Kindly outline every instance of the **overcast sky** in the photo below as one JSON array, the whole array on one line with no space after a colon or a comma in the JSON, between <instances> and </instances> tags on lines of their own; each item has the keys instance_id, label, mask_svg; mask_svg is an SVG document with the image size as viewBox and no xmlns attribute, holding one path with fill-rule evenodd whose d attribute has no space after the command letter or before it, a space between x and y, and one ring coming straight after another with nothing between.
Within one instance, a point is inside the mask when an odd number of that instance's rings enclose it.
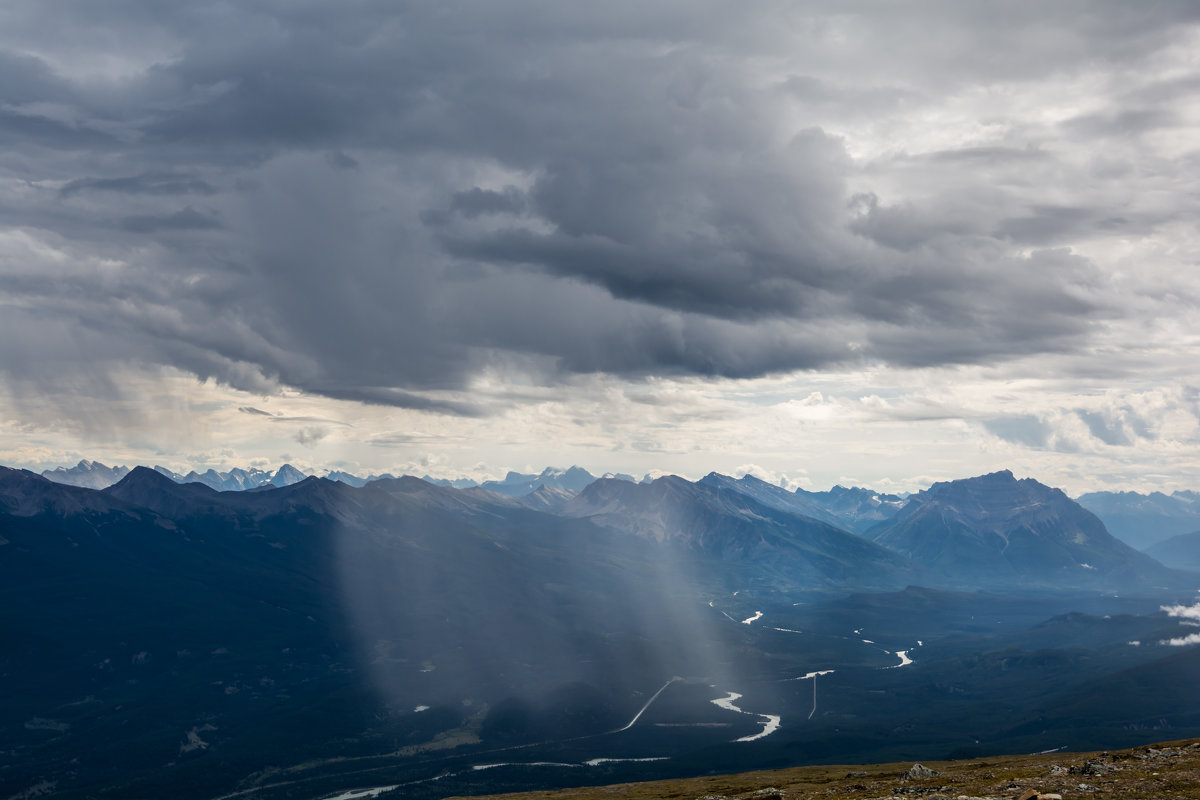
<instances>
[{"instance_id":1,"label":"overcast sky","mask_svg":"<svg viewBox=\"0 0 1200 800\"><path fill-rule=\"evenodd\" d=\"M595 472L756 473L794 486L825 488L836 482L902 489L1003 468L1066 488L1200 489L1200 6L1194 2L828 3L283 2L164 3L159 0L6 0L0 7L0 463L39 469L78 460L224 468L249 465L483 476L576 463Z\"/></svg>"}]
</instances>

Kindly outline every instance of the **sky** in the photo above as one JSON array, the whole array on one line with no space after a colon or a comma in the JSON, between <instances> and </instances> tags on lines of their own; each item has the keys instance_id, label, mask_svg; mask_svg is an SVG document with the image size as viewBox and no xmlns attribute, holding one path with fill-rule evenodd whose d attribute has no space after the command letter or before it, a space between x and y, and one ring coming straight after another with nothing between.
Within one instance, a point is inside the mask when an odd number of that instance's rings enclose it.
<instances>
[{"instance_id":1,"label":"sky","mask_svg":"<svg viewBox=\"0 0 1200 800\"><path fill-rule=\"evenodd\" d=\"M0 6L0 463L39 470L82 459L185 468L251 466L485 477L577 464L597 473L755 474L793 488L862 485L901 491L1005 468L1072 491L1200 489L1200 6L1193 2L655 2L497 2L8 0Z\"/></svg>"}]
</instances>

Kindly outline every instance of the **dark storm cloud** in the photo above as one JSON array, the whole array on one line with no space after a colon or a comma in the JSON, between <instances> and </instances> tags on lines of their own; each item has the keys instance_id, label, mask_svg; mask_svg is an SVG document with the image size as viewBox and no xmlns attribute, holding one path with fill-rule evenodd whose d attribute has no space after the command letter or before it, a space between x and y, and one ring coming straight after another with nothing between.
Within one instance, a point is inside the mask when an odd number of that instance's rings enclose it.
<instances>
[{"instance_id":1,"label":"dark storm cloud","mask_svg":"<svg viewBox=\"0 0 1200 800\"><path fill-rule=\"evenodd\" d=\"M59 195L65 198L83 192L111 192L135 195L147 195L158 196L191 194L210 195L216 191L211 185L204 181L177 174L166 173L108 178L82 178L70 181L59 190Z\"/></svg>"},{"instance_id":2,"label":"dark storm cloud","mask_svg":"<svg viewBox=\"0 0 1200 800\"><path fill-rule=\"evenodd\" d=\"M525 208L526 200L522 193L514 187L507 187L502 191L485 190L476 187L466 191L455 193L451 200L449 211L460 213L468 218L474 218L482 214L493 213L519 213Z\"/></svg>"},{"instance_id":3,"label":"dark storm cloud","mask_svg":"<svg viewBox=\"0 0 1200 800\"><path fill-rule=\"evenodd\" d=\"M335 398L466 415L486 413L480 405L451 397L486 370L749 377L777 371L880 361L906 366L975 363L1082 347L1098 328L1128 312L1095 265L1060 248L1111 229L1135 237L1185 209L1139 214L1070 184L1067 199L1044 199L1079 148L1180 125L1176 104L1195 88L1187 81L1149 79L1127 109L1110 102L1053 128L1018 120L1015 139L855 160L844 131L1006 80L1034 93L1050 77L1102 69L1137 74L1165 47L1180 42L1198 14L1193 4L1063 4L1047 10L967 4L765 4L750 10L700 3L595 8L536 3L176 5L59 3L51 26L42 3L12 3L0 39L0 135L13 164L3 176L32 189L0 193L0 214L45 247L14 239L0 292L27 310L28 337L60 342L59 365L85 362L90 343L73 356L56 331L80 325L105 343L107 364L127 360L166 364L255 391L278 382ZM12 358L0 368L18 376L30 362Z\"/></svg>"},{"instance_id":4,"label":"dark storm cloud","mask_svg":"<svg viewBox=\"0 0 1200 800\"><path fill-rule=\"evenodd\" d=\"M0 142L11 147L37 147L59 149L85 148L95 150L114 149L118 144L110 135L88 127L83 127L35 113L22 113L6 108L0 108Z\"/></svg>"},{"instance_id":5,"label":"dark storm cloud","mask_svg":"<svg viewBox=\"0 0 1200 800\"><path fill-rule=\"evenodd\" d=\"M176 230L204 230L222 227L217 220L189 206L170 214L150 215L137 215L124 218L121 222L121 227L127 231L144 234Z\"/></svg>"},{"instance_id":6,"label":"dark storm cloud","mask_svg":"<svg viewBox=\"0 0 1200 800\"><path fill-rule=\"evenodd\" d=\"M370 405L392 406L420 410L436 411L459 416L472 417L483 416L486 412L475 404L448 400L439 400L389 387L375 387L363 386L351 388L344 388L319 385L311 388L318 393L331 398L356 401Z\"/></svg>"}]
</instances>

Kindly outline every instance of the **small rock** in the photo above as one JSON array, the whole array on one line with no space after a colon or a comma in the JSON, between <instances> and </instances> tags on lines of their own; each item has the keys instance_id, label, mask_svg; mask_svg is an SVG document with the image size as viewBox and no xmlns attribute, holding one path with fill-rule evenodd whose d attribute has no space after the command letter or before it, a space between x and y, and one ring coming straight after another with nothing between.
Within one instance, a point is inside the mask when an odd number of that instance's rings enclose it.
<instances>
[{"instance_id":1,"label":"small rock","mask_svg":"<svg viewBox=\"0 0 1200 800\"><path fill-rule=\"evenodd\" d=\"M1113 765L1104 762L1099 759L1089 759L1082 765L1073 766L1068 770L1072 774L1097 775L1104 775L1117 770Z\"/></svg>"},{"instance_id":2,"label":"small rock","mask_svg":"<svg viewBox=\"0 0 1200 800\"><path fill-rule=\"evenodd\" d=\"M906 786L892 788L892 795L911 795L928 796L933 793L943 793L950 790L953 787L942 786L928 787Z\"/></svg>"},{"instance_id":3,"label":"small rock","mask_svg":"<svg viewBox=\"0 0 1200 800\"><path fill-rule=\"evenodd\" d=\"M1038 800L1063 800L1062 795L1057 793L1039 793Z\"/></svg>"},{"instance_id":4,"label":"small rock","mask_svg":"<svg viewBox=\"0 0 1200 800\"><path fill-rule=\"evenodd\" d=\"M926 779L938 776L940 773L937 771L926 767L920 764L915 764L905 773L905 777L909 779Z\"/></svg>"},{"instance_id":5,"label":"small rock","mask_svg":"<svg viewBox=\"0 0 1200 800\"><path fill-rule=\"evenodd\" d=\"M1084 783L1080 783L1077 787L1078 790L1084 792L1093 792L1097 791L1097 787Z\"/></svg>"},{"instance_id":6,"label":"small rock","mask_svg":"<svg viewBox=\"0 0 1200 800\"><path fill-rule=\"evenodd\" d=\"M1036 789L1026 789L1017 796L1016 800L1036 800L1039 794Z\"/></svg>"},{"instance_id":7,"label":"small rock","mask_svg":"<svg viewBox=\"0 0 1200 800\"><path fill-rule=\"evenodd\" d=\"M846 778L861 777L865 777L869 773L862 771L854 771L847 773Z\"/></svg>"},{"instance_id":8,"label":"small rock","mask_svg":"<svg viewBox=\"0 0 1200 800\"><path fill-rule=\"evenodd\" d=\"M1051 765L1051 767L1047 774L1050 776L1057 776L1069 773L1068 772L1067 768L1060 765L1054 764L1056 765Z\"/></svg>"}]
</instances>

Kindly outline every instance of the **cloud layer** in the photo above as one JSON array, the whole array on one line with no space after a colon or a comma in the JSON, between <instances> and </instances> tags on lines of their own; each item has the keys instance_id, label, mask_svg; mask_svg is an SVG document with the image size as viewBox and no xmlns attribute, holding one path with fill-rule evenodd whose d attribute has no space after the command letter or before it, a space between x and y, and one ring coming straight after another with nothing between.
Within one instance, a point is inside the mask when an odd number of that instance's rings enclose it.
<instances>
[{"instance_id":1,"label":"cloud layer","mask_svg":"<svg viewBox=\"0 0 1200 800\"><path fill-rule=\"evenodd\" d=\"M748 10L715 3L612 4L595 9L544 3L247 2L233 5L63 2L54 7L16 0L0 16L0 374L15 397L121 398L120 370L158 365L261 395L287 387L332 399L478 418L522 403L513 387L564 385L582 376L748 379L791 372L989 366L1041 357L1089 378L1174 370L1195 349L1197 218L1198 11L1194 3L1059 3L1049 9L953 3L761 3ZM990 434L1033 447L1060 447L1063 409L983 420ZM1078 409L1075 427L1115 447L1142 436L1137 411ZM315 427L296 434L307 447L325 438ZM504 391L482 391L504 375Z\"/></svg>"}]
</instances>

